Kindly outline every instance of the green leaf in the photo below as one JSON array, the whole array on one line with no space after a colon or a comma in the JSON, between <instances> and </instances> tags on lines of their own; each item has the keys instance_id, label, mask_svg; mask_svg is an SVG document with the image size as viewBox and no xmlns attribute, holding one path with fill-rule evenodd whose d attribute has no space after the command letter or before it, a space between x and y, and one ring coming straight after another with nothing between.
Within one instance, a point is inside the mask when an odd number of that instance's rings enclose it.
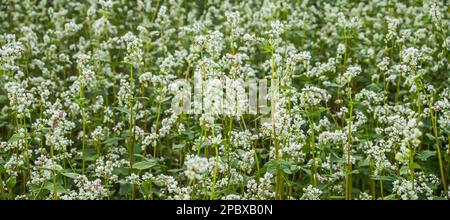
<instances>
[{"instance_id":1,"label":"green leaf","mask_svg":"<svg viewBox=\"0 0 450 220\"><path fill-rule=\"evenodd\" d=\"M162 103L166 102L172 99L172 97L168 97L164 98L162 101L161 99L161 103Z\"/></svg>"},{"instance_id":2,"label":"green leaf","mask_svg":"<svg viewBox=\"0 0 450 220\"><path fill-rule=\"evenodd\" d=\"M360 173L359 170L353 170L352 169L351 174L359 174Z\"/></svg>"},{"instance_id":3,"label":"green leaf","mask_svg":"<svg viewBox=\"0 0 450 220\"><path fill-rule=\"evenodd\" d=\"M379 180L386 181L395 181L395 178L391 176L372 176L371 179L381 181Z\"/></svg>"},{"instance_id":4,"label":"green leaf","mask_svg":"<svg viewBox=\"0 0 450 220\"><path fill-rule=\"evenodd\" d=\"M126 195L130 193L131 193L132 187L132 185L128 183L124 182L122 182L120 183L120 187L119 194L122 195Z\"/></svg>"},{"instance_id":5,"label":"green leaf","mask_svg":"<svg viewBox=\"0 0 450 220\"><path fill-rule=\"evenodd\" d=\"M76 103L77 103L82 106L86 106L88 104L88 100L86 98L82 97L83 98L78 98L76 99Z\"/></svg>"},{"instance_id":6,"label":"green leaf","mask_svg":"<svg viewBox=\"0 0 450 220\"><path fill-rule=\"evenodd\" d=\"M8 187L8 188L12 188L16 185L17 181L16 182L16 177L11 177L7 179L6 184Z\"/></svg>"},{"instance_id":7,"label":"green leaf","mask_svg":"<svg viewBox=\"0 0 450 220\"><path fill-rule=\"evenodd\" d=\"M85 157L85 161L96 161L96 160L98 156L96 154L92 154L90 155L86 155Z\"/></svg>"},{"instance_id":8,"label":"green leaf","mask_svg":"<svg viewBox=\"0 0 450 220\"><path fill-rule=\"evenodd\" d=\"M339 85L335 83L330 82L329 84L328 82L326 86L329 87L339 87Z\"/></svg>"},{"instance_id":9,"label":"green leaf","mask_svg":"<svg viewBox=\"0 0 450 220\"><path fill-rule=\"evenodd\" d=\"M52 171L56 171L58 170L50 168L38 166L32 166L35 168L42 170Z\"/></svg>"},{"instance_id":10,"label":"green leaf","mask_svg":"<svg viewBox=\"0 0 450 220\"><path fill-rule=\"evenodd\" d=\"M22 139L22 136L20 134L16 133L13 135L12 135L8 141L9 143L13 143L18 141L18 140Z\"/></svg>"},{"instance_id":11,"label":"green leaf","mask_svg":"<svg viewBox=\"0 0 450 220\"><path fill-rule=\"evenodd\" d=\"M431 134L429 133L424 134L426 135L428 139L433 140L436 138Z\"/></svg>"},{"instance_id":12,"label":"green leaf","mask_svg":"<svg viewBox=\"0 0 450 220\"><path fill-rule=\"evenodd\" d=\"M287 86L283 85L285 86L280 86L279 89L282 90L292 90L292 87L288 86Z\"/></svg>"},{"instance_id":13,"label":"green leaf","mask_svg":"<svg viewBox=\"0 0 450 220\"><path fill-rule=\"evenodd\" d=\"M358 165L359 167L370 166L369 160L365 159L367 160L363 160L359 161Z\"/></svg>"},{"instance_id":14,"label":"green leaf","mask_svg":"<svg viewBox=\"0 0 450 220\"><path fill-rule=\"evenodd\" d=\"M30 184L28 188L31 192L36 192L40 190L42 186L41 185L31 184Z\"/></svg>"},{"instance_id":15,"label":"green leaf","mask_svg":"<svg viewBox=\"0 0 450 220\"><path fill-rule=\"evenodd\" d=\"M134 164L133 163L133 168L139 170L143 170L151 168L157 165L157 163L153 161L141 161L139 162L138 162Z\"/></svg>"},{"instance_id":16,"label":"green leaf","mask_svg":"<svg viewBox=\"0 0 450 220\"><path fill-rule=\"evenodd\" d=\"M116 168L113 170L113 174L126 176L127 174L128 176L129 169L127 168Z\"/></svg>"},{"instance_id":17,"label":"green leaf","mask_svg":"<svg viewBox=\"0 0 450 220\"><path fill-rule=\"evenodd\" d=\"M137 99L150 100L148 97L135 97L133 98Z\"/></svg>"},{"instance_id":18,"label":"green leaf","mask_svg":"<svg viewBox=\"0 0 450 220\"><path fill-rule=\"evenodd\" d=\"M276 160L272 160L268 161L265 165L264 163L263 169L264 167L267 171L268 172L273 173L271 174L275 174L276 172Z\"/></svg>"},{"instance_id":19,"label":"green leaf","mask_svg":"<svg viewBox=\"0 0 450 220\"><path fill-rule=\"evenodd\" d=\"M129 109L125 108L122 108L116 107L117 110L123 113L128 114L130 113Z\"/></svg>"},{"instance_id":20,"label":"green leaf","mask_svg":"<svg viewBox=\"0 0 450 220\"><path fill-rule=\"evenodd\" d=\"M375 92L379 92L383 90L378 84L372 83L373 84L369 84L367 87L368 89Z\"/></svg>"},{"instance_id":21,"label":"green leaf","mask_svg":"<svg viewBox=\"0 0 450 220\"><path fill-rule=\"evenodd\" d=\"M4 160L0 159L0 174L1 174L6 172L6 168L5 170L4 165L6 162Z\"/></svg>"},{"instance_id":22,"label":"green leaf","mask_svg":"<svg viewBox=\"0 0 450 220\"><path fill-rule=\"evenodd\" d=\"M311 170L310 169L306 169L306 168L300 166L300 169L306 173L310 176L311 174Z\"/></svg>"},{"instance_id":23,"label":"green leaf","mask_svg":"<svg viewBox=\"0 0 450 220\"><path fill-rule=\"evenodd\" d=\"M263 45L265 46L261 46L261 49L269 53L271 53L273 49L271 49L273 48L267 45Z\"/></svg>"},{"instance_id":24,"label":"green leaf","mask_svg":"<svg viewBox=\"0 0 450 220\"><path fill-rule=\"evenodd\" d=\"M139 192L142 194L140 195L147 196L149 193L150 192L148 188L149 188L150 183L146 182L144 182L139 188Z\"/></svg>"},{"instance_id":25,"label":"green leaf","mask_svg":"<svg viewBox=\"0 0 450 220\"><path fill-rule=\"evenodd\" d=\"M392 200L396 199L396 195L395 194L391 194L382 198L385 200Z\"/></svg>"},{"instance_id":26,"label":"green leaf","mask_svg":"<svg viewBox=\"0 0 450 220\"><path fill-rule=\"evenodd\" d=\"M264 166L267 170L269 172L274 174L277 172L277 168L281 171L286 174L292 174L296 167L291 166L293 165L292 162L290 162L283 160L269 160Z\"/></svg>"},{"instance_id":27,"label":"green leaf","mask_svg":"<svg viewBox=\"0 0 450 220\"><path fill-rule=\"evenodd\" d=\"M345 196L329 196L328 199L337 200L345 199Z\"/></svg>"},{"instance_id":28,"label":"green leaf","mask_svg":"<svg viewBox=\"0 0 450 220\"><path fill-rule=\"evenodd\" d=\"M119 144L117 143L123 138L115 137L111 137L113 138L109 138L102 142L104 144L108 146Z\"/></svg>"},{"instance_id":29,"label":"green leaf","mask_svg":"<svg viewBox=\"0 0 450 220\"><path fill-rule=\"evenodd\" d=\"M141 143L136 143L133 150L134 150L133 153L135 154L139 154L143 152L142 145Z\"/></svg>"},{"instance_id":30,"label":"green leaf","mask_svg":"<svg viewBox=\"0 0 450 220\"><path fill-rule=\"evenodd\" d=\"M53 192L54 190L54 186L53 182L47 182L45 183L43 188L47 189L48 191ZM67 191L64 187L59 184L56 184L56 192L59 193L66 193Z\"/></svg>"},{"instance_id":31,"label":"green leaf","mask_svg":"<svg viewBox=\"0 0 450 220\"><path fill-rule=\"evenodd\" d=\"M177 173L183 171L183 169L170 169L168 170L167 171L167 172L172 173Z\"/></svg>"},{"instance_id":32,"label":"green leaf","mask_svg":"<svg viewBox=\"0 0 450 220\"><path fill-rule=\"evenodd\" d=\"M186 144L183 143L179 144L174 144L172 148L175 150L176 149L183 149L185 145Z\"/></svg>"},{"instance_id":33,"label":"green leaf","mask_svg":"<svg viewBox=\"0 0 450 220\"><path fill-rule=\"evenodd\" d=\"M73 179L77 178L80 174L76 173L66 172L65 173L61 173L62 175L67 177Z\"/></svg>"},{"instance_id":34,"label":"green leaf","mask_svg":"<svg viewBox=\"0 0 450 220\"><path fill-rule=\"evenodd\" d=\"M400 173L401 175L405 175L408 174L410 169L408 165L403 165L400 169Z\"/></svg>"},{"instance_id":35,"label":"green leaf","mask_svg":"<svg viewBox=\"0 0 450 220\"><path fill-rule=\"evenodd\" d=\"M423 151L418 152L416 157L420 160L422 161L426 161L428 158L433 157L436 155L436 151L427 150L423 150Z\"/></svg>"},{"instance_id":36,"label":"green leaf","mask_svg":"<svg viewBox=\"0 0 450 220\"><path fill-rule=\"evenodd\" d=\"M144 160L149 160L147 158L140 154L133 154L134 156L140 158Z\"/></svg>"}]
</instances>

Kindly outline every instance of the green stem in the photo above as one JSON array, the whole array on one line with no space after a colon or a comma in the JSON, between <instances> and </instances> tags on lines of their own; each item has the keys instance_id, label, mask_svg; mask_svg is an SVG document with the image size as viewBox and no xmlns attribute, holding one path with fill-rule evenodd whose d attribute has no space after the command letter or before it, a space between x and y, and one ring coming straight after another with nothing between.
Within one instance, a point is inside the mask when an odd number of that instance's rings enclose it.
<instances>
[{"instance_id":1,"label":"green stem","mask_svg":"<svg viewBox=\"0 0 450 220\"><path fill-rule=\"evenodd\" d=\"M82 175L85 175L85 159L86 155L85 155L86 135L86 122L84 106L84 98L83 87L81 71L79 69L79 105L81 110L82 122L82 127L83 131L82 136Z\"/></svg>"},{"instance_id":2,"label":"green stem","mask_svg":"<svg viewBox=\"0 0 450 220\"><path fill-rule=\"evenodd\" d=\"M215 186L217 178L218 169L219 153L217 144L214 145L215 151L215 163L213 179L212 187L211 191L210 200L214 200L215 198ZM213 136L214 134L214 128L213 130Z\"/></svg>"},{"instance_id":3,"label":"green stem","mask_svg":"<svg viewBox=\"0 0 450 220\"><path fill-rule=\"evenodd\" d=\"M434 136L435 141L435 145L437 150L441 179L444 190L445 195L447 199L449 199L447 182L445 176L444 167L442 157L442 155L439 142L439 137L437 123L437 112L435 116L435 113L432 108L432 104L430 99L425 90L423 87L423 83L420 78L416 80L416 86L418 90L419 97L417 98L419 99L418 103L420 103L420 91L421 89L425 96L428 103L430 114L432 125ZM420 116L419 119L420 121Z\"/></svg>"},{"instance_id":4,"label":"green stem","mask_svg":"<svg viewBox=\"0 0 450 220\"><path fill-rule=\"evenodd\" d=\"M277 160L276 173L275 194L275 199L281 199L281 192L282 188L281 183L281 177L278 160L279 160L279 153L278 155L279 149L278 142L276 133L275 124L275 94L274 94L276 86L275 83L276 83L275 76L276 78L275 71L275 60L273 52L273 48L272 50L271 73L271 114L272 124L273 142L275 146L275 160Z\"/></svg>"},{"instance_id":5,"label":"green stem","mask_svg":"<svg viewBox=\"0 0 450 220\"><path fill-rule=\"evenodd\" d=\"M53 145L50 145L50 149L52 165L53 166L52 169L53 185L53 199L57 200L57 196L56 179L55 169L54 156L53 149Z\"/></svg>"},{"instance_id":6,"label":"green stem","mask_svg":"<svg viewBox=\"0 0 450 220\"><path fill-rule=\"evenodd\" d=\"M0 195L2 200L5 200L4 191L4 187L2 177L2 173L0 173Z\"/></svg>"},{"instance_id":7,"label":"green stem","mask_svg":"<svg viewBox=\"0 0 450 220\"><path fill-rule=\"evenodd\" d=\"M130 114L129 121L129 153L129 159L130 167L129 172L130 174L133 173L133 165L134 155L133 157L134 149L134 129L133 106L133 94L132 96L134 82L133 73L133 66L134 65L130 64L130 87L129 92L131 97L130 97L128 101L129 101ZM133 191L133 196L134 194L134 190ZM134 185L133 188L134 189Z\"/></svg>"},{"instance_id":8,"label":"green stem","mask_svg":"<svg viewBox=\"0 0 450 220\"><path fill-rule=\"evenodd\" d=\"M310 125L311 133L311 139L310 143L312 160L313 161L311 167L312 174L311 177L311 183L315 188L317 185L317 180L316 175L317 177L316 170L316 164L315 145L315 127L310 117L308 117L308 121Z\"/></svg>"},{"instance_id":9,"label":"green stem","mask_svg":"<svg viewBox=\"0 0 450 220\"><path fill-rule=\"evenodd\" d=\"M346 186L345 190L346 198L347 200L351 200L351 185L352 187L351 178L352 167L350 155L351 156L352 135L352 122L353 106L353 102L351 93L350 80L348 83L348 91L347 95L349 99L349 104L350 106L349 111L348 132L347 154L347 170L345 179L346 181Z\"/></svg>"}]
</instances>

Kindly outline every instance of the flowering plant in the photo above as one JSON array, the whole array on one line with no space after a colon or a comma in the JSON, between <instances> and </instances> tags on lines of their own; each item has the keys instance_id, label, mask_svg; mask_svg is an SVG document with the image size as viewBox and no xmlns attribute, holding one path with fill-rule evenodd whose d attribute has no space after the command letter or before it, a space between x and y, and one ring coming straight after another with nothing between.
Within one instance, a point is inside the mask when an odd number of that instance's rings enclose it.
<instances>
[{"instance_id":1,"label":"flowering plant","mask_svg":"<svg viewBox=\"0 0 450 220\"><path fill-rule=\"evenodd\" d=\"M450 143L450 68L449 6L441 1L397 1L379 0L362 3L350 1L231 0L193 1L174 0L164 1L139 0L43 1L3 0L0 6L0 138L0 199L309 199L449 199Z\"/></svg>"}]
</instances>

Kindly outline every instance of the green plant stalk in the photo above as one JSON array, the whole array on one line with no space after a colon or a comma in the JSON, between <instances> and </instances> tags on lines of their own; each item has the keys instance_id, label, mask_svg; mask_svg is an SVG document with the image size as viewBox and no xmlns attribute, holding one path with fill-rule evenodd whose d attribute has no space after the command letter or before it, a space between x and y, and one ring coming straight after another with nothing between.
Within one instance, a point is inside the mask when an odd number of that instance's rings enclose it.
<instances>
[{"instance_id":1,"label":"green plant stalk","mask_svg":"<svg viewBox=\"0 0 450 220\"><path fill-rule=\"evenodd\" d=\"M133 168L134 158L134 128L133 130L134 126L133 105L133 101L134 97L132 95L134 83L133 69L133 65L134 64L130 63L130 87L129 92L131 96L128 101L129 101L130 114L129 121L129 147L128 151L129 155L129 161L130 165L129 174L135 173L134 172ZM135 197L135 186L133 183L132 188L132 199L136 198Z\"/></svg>"},{"instance_id":2,"label":"green plant stalk","mask_svg":"<svg viewBox=\"0 0 450 220\"><path fill-rule=\"evenodd\" d=\"M2 179L2 173L0 173L0 191L1 199L4 200L5 200L4 191L4 187Z\"/></svg>"},{"instance_id":3,"label":"green plant stalk","mask_svg":"<svg viewBox=\"0 0 450 220\"><path fill-rule=\"evenodd\" d=\"M412 185L412 189L413 191L415 187L414 186L415 173L414 168L414 153L413 149L410 149L409 152L409 160L410 176L410 180Z\"/></svg>"},{"instance_id":4,"label":"green plant stalk","mask_svg":"<svg viewBox=\"0 0 450 220\"><path fill-rule=\"evenodd\" d=\"M189 181L189 185L193 188L192 189L190 196L191 200L194 196L195 194L195 177L194 179Z\"/></svg>"},{"instance_id":5,"label":"green plant stalk","mask_svg":"<svg viewBox=\"0 0 450 220\"><path fill-rule=\"evenodd\" d=\"M371 188L372 198L376 198L376 182L373 178L371 181ZM372 176L374 176L374 169L376 169L373 164L372 160L370 159L369 158L369 162L370 174Z\"/></svg>"},{"instance_id":6,"label":"green plant stalk","mask_svg":"<svg viewBox=\"0 0 450 220\"><path fill-rule=\"evenodd\" d=\"M82 135L82 175L85 175L85 155L86 135L86 123L84 105L84 98L83 87L81 71L79 69L79 104L81 112L82 120L82 126L83 130Z\"/></svg>"},{"instance_id":7,"label":"green plant stalk","mask_svg":"<svg viewBox=\"0 0 450 220\"><path fill-rule=\"evenodd\" d=\"M203 144L203 140L205 136L206 138L206 126L204 121L201 126L200 138L200 142L198 147L197 145L197 155L200 155L201 148ZM206 69L205 71L205 66L204 64L201 66L201 70L202 76L200 83L201 83L201 88L202 92L200 93L203 94L199 97L201 97L201 103L203 103L203 95L205 91L204 84L203 80L206 79L206 73L205 75ZM201 47L200 54L201 59L203 59L203 47L202 49ZM203 105L202 108L200 109L203 109ZM201 112L203 111L201 110L200 110ZM200 118L200 116L197 117Z\"/></svg>"},{"instance_id":8,"label":"green plant stalk","mask_svg":"<svg viewBox=\"0 0 450 220\"><path fill-rule=\"evenodd\" d=\"M315 146L315 134L314 127L312 127L311 131L311 146L313 161L312 169L313 169L312 181L315 188L317 185L317 174L316 163Z\"/></svg>"},{"instance_id":9,"label":"green plant stalk","mask_svg":"<svg viewBox=\"0 0 450 220\"><path fill-rule=\"evenodd\" d=\"M12 187L8 187L8 190L9 200L13 200L14 198L13 190Z\"/></svg>"},{"instance_id":10,"label":"green plant stalk","mask_svg":"<svg viewBox=\"0 0 450 220\"><path fill-rule=\"evenodd\" d=\"M201 150L201 148L203 144L203 140L206 135L205 136L206 131L206 127L205 122L203 122L201 127L200 138L199 145L197 147L197 154L199 157Z\"/></svg>"},{"instance_id":11,"label":"green plant stalk","mask_svg":"<svg viewBox=\"0 0 450 220\"><path fill-rule=\"evenodd\" d=\"M352 166L350 157L351 153L352 135L351 129L352 125L353 103L351 91L351 79L347 84L348 89L347 96L349 100L349 111L348 132L348 143L347 152L343 152L347 154L347 168L345 174L345 199L347 200L351 200L351 190L352 182L351 178ZM345 49L344 53L344 57L342 69L343 72L345 67L346 68L347 63L348 51L348 44L349 44L347 35L347 31L345 27L344 28L343 33L344 37Z\"/></svg>"},{"instance_id":12,"label":"green plant stalk","mask_svg":"<svg viewBox=\"0 0 450 220\"><path fill-rule=\"evenodd\" d=\"M447 170L450 170L450 150L448 150L448 156L447 154L448 158L447 165ZM450 148L450 135L448 135L448 145ZM448 181L449 176L450 176L448 172L447 175L447 176L446 180Z\"/></svg>"},{"instance_id":13,"label":"green plant stalk","mask_svg":"<svg viewBox=\"0 0 450 220\"><path fill-rule=\"evenodd\" d=\"M161 99L159 103L158 102L157 114L157 118L155 124L155 133L158 133L160 117L161 113L161 109L162 105L161 107L162 104ZM162 97L163 88L161 85L159 93L160 97ZM154 150L154 157L157 157L157 148L155 145Z\"/></svg>"},{"instance_id":14,"label":"green plant stalk","mask_svg":"<svg viewBox=\"0 0 450 220\"><path fill-rule=\"evenodd\" d=\"M277 162L276 168L276 172L275 193L275 198L277 199L281 199L281 188L282 190L281 181L281 176L278 162L279 158L279 148L276 134L275 129L275 98L274 91L276 87L275 84L275 61L273 53L273 49L272 48L271 75L271 112L272 126L273 140L275 147L275 158Z\"/></svg>"},{"instance_id":15,"label":"green plant stalk","mask_svg":"<svg viewBox=\"0 0 450 220\"><path fill-rule=\"evenodd\" d=\"M311 150L311 154L313 162L311 168L312 175L311 176L311 184L315 187L317 186L316 169L316 164L315 145L315 134L314 125L310 117L308 115L308 121L310 125L311 133L311 139L310 144Z\"/></svg>"},{"instance_id":16,"label":"green plant stalk","mask_svg":"<svg viewBox=\"0 0 450 220\"><path fill-rule=\"evenodd\" d=\"M351 92L350 80L348 83L348 95L350 107L349 110L348 133L348 138L347 157L347 170L345 178L346 182L345 194L347 200L351 200L351 185L352 187L351 178L352 167L351 160L350 156L351 154L352 134L352 122L353 106L353 102Z\"/></svg>"},{"instance_id":17,"label":"green plant stalk","mask_svg":"<svg viewBox=\"0 0 450 220\"><path fill-rule=\"evenodd\" d=\"M436 145L439 162L439 166L441 175L441 179L443 186L445 195L448 200L449 198L450 200L448 191L447 182L445 176L443 164L441 152L439 144L437 139L438 139L436 132L435 133Z\"/></svg>"},{"instance_id":18,"label":"green plant stalk","mask_svg":"<svg viewBox=\"0 0 450 220\"><path fill-rule=\"evenodd\" d=\"M153 22L155 19L160 7L160 1L162 0L157 0L156 8L155 12L152 16L151 21Z\"/></svg>"},{"instance_id":19,"label":"green plant stalk","mask_svg":"<svg viewBox=\"0 0 450 220\"><path fill-rule=\"evenodd\" d=\"M212 188L211 191L210 200L214 200L215 198L215 185L216 185L218 169L219 153L217 144L214 145L215 151L215 164L213 178ZM214 128L212 130L214 136Z\"/></svg>"},{"instance_id":20,"label":"green plant stalk","mask_svg":"<svg viewBox=\"0 0 450 220\"><path fill-rule=\"evenodd\" d=\"M133 173L133 164L134 156L133 158L134 146L134 134L133 130L134 125L133 114L133 97L128 99L129 103L130 112L129 123L129 158L130 168L129 172L130 174ZM134 81L133 74L133 66L130 62L130 90L129 92L132 97L133 83Z\"/></svg>"},{"instance_id":21,"label":"green plant stalk","mask_svg":"<svg viewBox=\"0 0 450 220\"><path fill-rule=\"evenodd\" d=\"M398 103L400 95L400 85L401 77L400 73L397 77L396 88L395 103Z\"/></svg>"},{"instance_id":22,"label":"green plant stalk","mask_svg":"<svg viewBox=\"0 0 450 220\"><path fill-rule=\"evenodd\" d=\"M382 200L384 200L384 193L383 180L380 179L380 192ZM382 174L383 176L383 173Z\"/></svg>"},{"instance_id":23,"label":"green plant stalk","mask_svg":"<svg viewBox=\"0 0 450 220\"><path fill-rule=\"evenodd\" d=\"M259 159L257 153L255 144L252 144L254 152L255 152L254 154L256 166L257 168L257 173L256 171L257 177L259 179L261 174L260 173L260 168Z\"/></svg>"},{"instance_id":24,"label":"green plant stalk","mask_svg":"<svg viewBox=\"0 0 450 220\"><path fill-rule=\"evenodd\" d=\"M440 172L441 176L441 180L443 185L445 195L447 199L450 199L448 193L447 181L446 181L443 162L442 157L441 149L440 148L438 131L437 124L437 112L435 117L434 112L431 106L431 101L423 87L423 83L420 78L416 80L416 85L418 88L418 90L422 90L427 100L429 106L430 112L431 121L432 123L435 142L435 145L437 150L439 165ZM420 99L420 96L417 98Z\"/></svg>"},{"instance_id":25,"label":"green plant stalk","mask_svg":"<svg viewBox=\"0 0 450 220\"><path fill-rule=\"evenodd\" d=\"M228 133L227 137L228 139L227 143L228 142L226 150L227 162L228 170L227 172L229 177L231 177L231 171L230 156L229 151L230 153L231 141L231 135L233 122L233 118L234 117L230 116L229 121Z\"/></svg>"},{"instance_id":26,"label":"green plant stalk","mask_svg":"<svg viewBox=\"0 0 450 220\"><path fill-rule=\"evenodd\" d=\"M82 142L82 173L84 176L85 172L85 161L86 155L85 151L86 135L86 125L85 112L83 107L81 112L82 116L82 125L83 129Z\"/></svg>"},{"instance_id":27,"label":"green plant stalk","mask_svg":"<svg viewBox=\"0 0 450 220\"><path fill-rule=\"evenodd\" d=\"M57 200L57 195L56 180L56 176L54 168L55 166L54 160L53 145L50 145L50 149L52 165L53 166L52 169L53 186L53 199Z\"/></svg>"},{"instance_id":28,"label":"green plant stalk","mask_svg":"<svg viewBox=\"0 0 450 220\"><path fill-rule=\"evenodd\" d=\"M447 182L445 176L444 168L441 151L439 141L437 123L437 112L435 117L433 111L430 107L430 114L432 117L432 122L434 134L435 142L436 147L438 156L440 172L441 176L441 180L443 185L445 195L447 199L450 199L448 193Z\"/></svg>"},{"instance_id":29,"label":"green plant stalk","mask_svg":"<svg viewBox=\"0 0 450 220\"><path fill-rule=\"evenodd\" d=\"M28 140L26 140L24 141L25 147L25 152L23 152L26 160L27 162L27 171L23 173L23 187L22 185L24 192L26 189L26 184L28 176L30 172L30 160L28 150L29 152ZM28 137L28 134L26 122L26 118L24 115L23 122L23 128L25 132L25 137Z\"/></svg>"},{"instance_id":30,"label":"green plant stalk","mask_svg":"<svg viewBox=\"0 0 450 220\"><path fill-rule=\"evenodd\" d=\"M400 88L401 80L401 76L399 73L397 77L396 88L395 103L397 104L399 100L400 96ZM403 46L401 44L399 47L399 51L400 63L402 62L402 58L401 54Z\"/></svg>"}]
</instances>

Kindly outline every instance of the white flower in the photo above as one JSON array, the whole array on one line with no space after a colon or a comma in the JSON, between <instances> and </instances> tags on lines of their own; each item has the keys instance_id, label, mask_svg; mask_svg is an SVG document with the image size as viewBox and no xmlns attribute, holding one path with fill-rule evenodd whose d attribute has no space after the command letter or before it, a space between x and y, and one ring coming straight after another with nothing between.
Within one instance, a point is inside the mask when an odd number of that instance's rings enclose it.
<instances>
[{"instance_id":1,"label":"white flower","mask_svg":"<svg viewBox=\"0 0 450 220\"><path fill-rule=\"evenodd\" d=\"M340 43L337 48L337 54L341 55L345 53L345 45Z\"/></svg>"},{"instance_id":2,"label":"white flower","mask_svg":"<svg viewBox=\"0 0 450 220\"><path fill-rule=\"evenodd\" d=\"M411 47L404 49L401 54L403 63L407 64L412 68L414 68L418 66L421 59L422 59L422 55L420 51L418 49Z\"/></svg>"},{"instance_id":3,"label":"white flower","mask_svg":"<svg viewBox=\"0 0 450 220\"><path fill-rule=\"evenodd\" d=\"M196 155L187 155L185 161L186 170L184 172L187 177L191 180L195 179L199 180L203 178L204 174L208 171L208 168L209 164L207 159Z\"/></svg>"},{"instance_id":4,"label":"white flower","mask_svg":"<svg viewBox=\"0 0 450 220\"><path fill-rule=\"evenodd\" d=\"M300 106L306 109L317 106L322 102L327 102L331 97L326 90L316 87L312 86L308 86L304 88L303 88L301 93L299 95Z\"/></svg>"},{"instance_id":5,"label":"white flower","mask_svg":"<svg viewBox=\"0 0 450 220\"><path fill-rule=\"evenodd\" d=\"M361 67L356 65L357 66L350 66L348 67L346 72L343 74L344 78L348 81L350 81L361 73Z\"/></svg>"},{"instance_id":6,"label":"white flower","mask_svg":"<svg viewBox=\"0 0 450 220\"><path fill-rule=\"evenodd\" d=\"M136 37L133 33L129 32L120 38L125 43L127 52L127 54L124 59L125 62L133 64L133 66L138 66L142 64L143 55L142 46L142 40L137 37Z\"/></svg>"},{"instance_id":7,"label":"white flower","mask_svg":"<svg viewBox=\"0 0 450 220\"><path fill-rule=\"evenodd\" d=\"M319 200L322 193L322 191L320 189L316 188L311 185L310 184L307 188L303 188L304 193L300 199L303 200Z\"/></svg>"}]
</instances>

